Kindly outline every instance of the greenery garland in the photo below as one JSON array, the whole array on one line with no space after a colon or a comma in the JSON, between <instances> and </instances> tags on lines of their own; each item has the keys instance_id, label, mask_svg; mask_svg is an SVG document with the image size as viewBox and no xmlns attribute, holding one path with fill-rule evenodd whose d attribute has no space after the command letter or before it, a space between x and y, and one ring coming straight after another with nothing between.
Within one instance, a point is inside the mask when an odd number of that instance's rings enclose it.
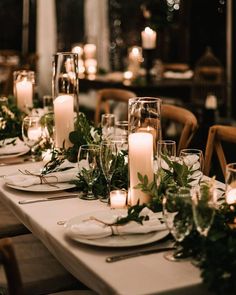
<instances>
[{"instance_id":1,"label":"greenery garland","mask_svg":"<svg viewBox=\"0 0 236 295\"><path fill-rule=\"evenodd\" d=\"M201 237L194 226L191 233L180 244L186 253L191 253L195 265L200 268L203 281L208 287L213 292L220 295L231 295L236 294L236 204L228 205L223 198L221 205L216 209L213 223L207 237ZM138 204L128 208L128 216L119 220L120 224L133 220L142 223L142 219L138 215L145 205L156 212L162 210L162 197L167 187L172 185L177 186L188 186L191 181L191 170L184 164L169 160L164 158L170 169L162 169L156 174L152 183L149 183L147 176L138 175L140 183L135 187L151 194L152 200L149 204L141 205ZM76 126L75 131L70 134L70 139L73 144L72 148L59 150L54 149L51 161L45 165L44 170L45 174L55 170L66 159L76 163L79 146L86 144L94 143L99 144L101 141L101 128L94 128L83 113L80 113L76 122ZM0 113L1 113L0 130L1 130L0 139L4 139L17 136L21 136L21 125L24 114L19 111L10 101L8 106L1 106ZM124 152L119 154L117 161L117 168L112 179L112 189L119 188L128 188L128 165L126 160L127 154ZM107 186L103 174L101 173L93 188L94 193L98 195L105 195ZM83 191L87 191L87 185L83 176L79 174L75 183L78 189Z\"/></svg>"}]
</instances>

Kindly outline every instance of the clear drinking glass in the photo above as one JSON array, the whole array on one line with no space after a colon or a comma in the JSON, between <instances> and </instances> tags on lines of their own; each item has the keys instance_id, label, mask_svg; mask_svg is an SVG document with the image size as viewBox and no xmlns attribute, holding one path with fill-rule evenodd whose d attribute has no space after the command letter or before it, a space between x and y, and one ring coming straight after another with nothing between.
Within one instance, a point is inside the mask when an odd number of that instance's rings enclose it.
<instances>
[{"instance_id":1,"label":"clear drinking glass","mask_svg":"<svg viewBox=\"0 0 236 295\"><path fill-rule=\"evenodd\" d=\"M43 132L40 120L40 117L36 116L28 116L23 119L22 128L22 135L23 139L26 144L26 145L30 147L31 155L31 159L32 161L36 161L35 152L35 148L42 138Z\"/></svg>"},{"instance_id":2,"label":"clear drinking glass","mask_svg":"<svg viewBox=\"0 0 236 295\"><path fill-rule=\"evenodd\" d=\"M232 204L236 203L236 163L229 163L226 167L225 181L226 187L226 200L228 204Z\"/></svg>"},{"instance_id":3,"label":"clear drinking glass","mask_svg":"<svg viewBox=\"0 0 236 295\"><path fill-rule=\"evenodd\" d=\"M110 141L102 141L100 148L100 162L103 173L107 182L107 193L106 197L99 199L103 202L109 202L111 184L111 180L116 167L117 153L117 147L115 143Z\"/></svg>"},{"instance_id":4,"label":"clear drinking glass","mask_svg":"<svg viewBox=\"0 0 236 295\"><path fill-rule=\"evenodd\" d=\"M182 161L187 165L192 172L191 178L194 179L190 184L192 185L190 186L195 186L199 184L202 178L203 174L204 162L204 158L202 150L198 149L182 149L179 156Z\"/></svg>"},{"instance_id":5,"label":"clear drinking glass","mask_svg":"<svg viewBox=\"0 0 236 295\"><path fill-rule=\"evenodd\" d=\"M115 133L116 135L121 136L122 136L127 139L128 137L128 121L117 121L115 125L116 128Z\"/></svg>"},{"instance_id":6,"label":"clear drinking glass","mask_svg":"<svg viewBox=\"0 0 236 295\"><path fill-rule=\"evenodd\" d=\"M176 157L176 142L172 140L159 140L157 144L157 148L158 166L160 168L167 169L168 171L169 167L169 166L165 159L167 159L171 161L174 161Z\"/></svg>"},{"instance_id":7,"label":"clear drinking glass","mask_svg":"<svg viewBox=\"0 0 236 295\"><path fill-rule=\"evenodd\" d=\"M186 236L191 233L193 223L192 216L192 211L191 190L188 188L181 188L171 187L167 189L167 190L163 198L163 215L166 225L170 232L173 236L176 241L179 242L183 241ZM167 253L164 257L169 260L173 261L178 260L179 249L175 253Z\"/></svg>"},{"instance_id":8,"label":"clear drinking glass","mask_svg":"<svg viewBox=\"0 0 236 295\"><path fill-rule=\"evenodd\" d=\"M196 226L197 231L203 236L207 236L213 222L215 211L216 193L214 184L212 184L202 183L199 187L195 187L192 192L192 205L194 221Z\"/></svg>"},{"instance_id":9,"label":"clear drinking glass","mask_svg":"<svg viewBox=\"0 0 236 295\"><path fill-rule=\"evenodd\" d=\"M97 199L93 192L93 187L94 183L98 178L100 173L99 168L99 157L100 147L97 145L90 144L92 145L84 145L80 146L78 154L78 162L79 172L86 182L88 186L88 192L81 195L80 198L87 200L93 200Z\"/></svg>"},{"instance_id":10,"label":"clear drinking glass","mask_svg":"<svg viewBox=\"0 0 236 295\"><path fill-rule=\"evenodd\" d=\"M110 138L114 135L115 131L115 115L113 114L102 114L101 120L102 134L103 140L106 140Z\"/></svg>"}]
</instances>

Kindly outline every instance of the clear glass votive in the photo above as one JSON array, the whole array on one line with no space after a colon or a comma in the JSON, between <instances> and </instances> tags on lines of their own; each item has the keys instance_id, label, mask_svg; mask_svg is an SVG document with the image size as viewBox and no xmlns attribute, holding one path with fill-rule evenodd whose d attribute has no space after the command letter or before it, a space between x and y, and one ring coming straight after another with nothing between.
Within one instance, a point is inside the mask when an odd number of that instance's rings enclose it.
<instances>
[{"instance_id":1,"label":"clear glass votive","mask_svg":"<svg viewBox=\"0 0 236 295\"><path fill-rule=\"evenodd\" d=\"M114 209L122 209L126 207L127 197L127 192L124 190L114 190L110 192L110 207Z\"/></svg>"}]
</instances>

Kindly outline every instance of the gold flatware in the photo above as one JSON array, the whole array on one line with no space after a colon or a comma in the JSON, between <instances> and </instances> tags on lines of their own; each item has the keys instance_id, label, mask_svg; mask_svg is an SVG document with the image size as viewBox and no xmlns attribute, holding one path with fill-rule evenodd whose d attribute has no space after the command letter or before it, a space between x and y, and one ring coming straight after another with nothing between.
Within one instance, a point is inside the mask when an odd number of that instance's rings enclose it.
<instances>
[{"instance_id":1,"label":"gold flatware","mask_svg":"<svg viewBox=\"0 0 236 295\"><path fill-rule=\"evenodd\" d=\"M22 205L23 204L27 204L41 202L51 201L58 200L74 198L78 197L78 193L74 194L70 194L55 196L51 196L43 198L37 199L27 199L17 202Z\"/></svg>"},{"instance_id":2,"label":"gold flatware","mask_svg":"<svg viewBox=\"0 0 236 295\"><path fill-rule=\"evenodd\" d=\"M126 259L140 256L147 255L155 253L159 253L167 251L170 251L176 249L176 248L172 246L173 247L163 247L151 249L147 249L143 250L134 251L127 253L119 255L107 257L106 260L108 263L120 261Z\"/></svg>"}]
</instances>

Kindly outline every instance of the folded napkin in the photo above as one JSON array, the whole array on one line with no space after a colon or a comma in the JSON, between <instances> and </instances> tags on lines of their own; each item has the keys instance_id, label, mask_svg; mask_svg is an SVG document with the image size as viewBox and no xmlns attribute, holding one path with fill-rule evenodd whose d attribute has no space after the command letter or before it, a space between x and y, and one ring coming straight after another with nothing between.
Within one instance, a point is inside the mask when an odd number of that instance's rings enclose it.
<instances>
[{"instance_id":1,"label":"folded napkin","mask_svg":"<svg viewBox=\"0 0 236 295\"><path fill-rule=\"evenodd\" d=\"M118 216L112 215L108 219L106 215L103 219L102 217L96 218L96 216L91 215L91 217L86 219L81 222L72 224L67 226L67 233L71 238L75 238L96 239L107 237L113 235L143 234L160 230L165 230L166 228L165 224L162 224L158 218L160 214L156 213L153 213L149 208L145 208L140 212L140 216L148 216L149 220L143 221L143 225L134 221L130 221L129 223L122 225L111 225L117 222ZM123 215L119 217L124 217Z\"/></svg>"},{"instance_id":2,"label":"folded napkin","mask_svg":"<svg viewBox=\"0 0 236 295\"><path fill-rule=\"evenodd\" d=\"M29 151L29 147L22 141L17 137L13 138L11 138L5 139L0 141L0 156L7 155L16 154L20 153L27 152Z\"/></svg>"},{"instance_id":3,"label":"folded napkin","mask_svg":"<svg viewBox=\"0 0 236 295\"><path fill-rule=\"evenodd\" d=\"M53 172L43 176L42 177L39 171L31 171L25 170L27 171L21 170L18 174L7 176L4 179L6 184L11 185L23 187L28 187L36 184L40 184L45 183L54 184L62 182L68 182L72 180L75 180L78 173L78 168L74 166L76 165L73 163L69 163L71 164L66 163L63 163L62 166L64 168L68 165L66 164L71 165L66 167L73 167L73 168L63 171Z\"/></svg>"}]
</instances>

